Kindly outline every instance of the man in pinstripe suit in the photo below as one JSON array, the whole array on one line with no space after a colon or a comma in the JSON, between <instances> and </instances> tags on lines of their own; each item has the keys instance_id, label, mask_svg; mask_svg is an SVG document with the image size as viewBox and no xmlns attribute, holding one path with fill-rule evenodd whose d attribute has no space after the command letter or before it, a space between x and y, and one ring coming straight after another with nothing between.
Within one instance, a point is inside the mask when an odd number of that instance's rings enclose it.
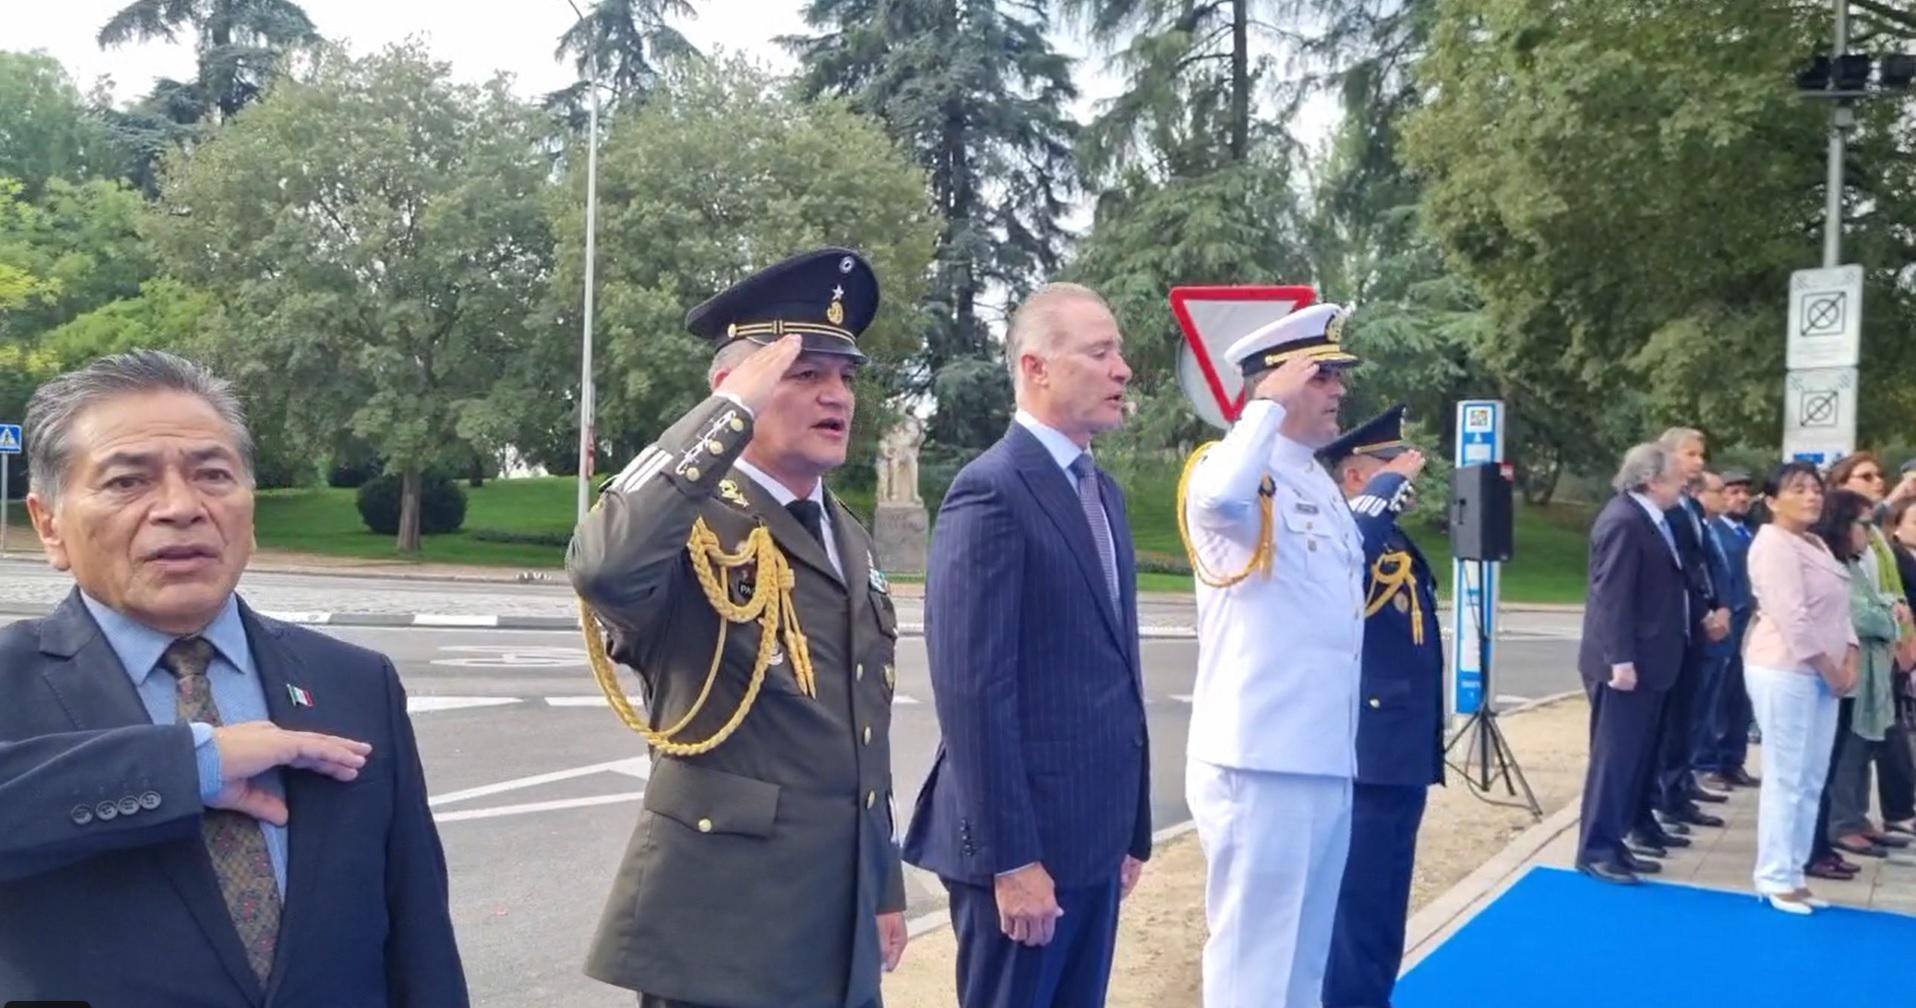
<instances>
[{"instance_id":1,"label":"man in pinstripe suit","mask_svg":"<svg viewBox=\"0 0 1916 1008\"><path fill-rule=\"evenodd\" d=\"M1129 375L1115 318L1097 293L1076 285L1052 284L1035 294L1013 317L1006 350L1020 408L1005 438L961 470L944 500L932 544L927 591L927 648L942 741L907 835L904 857L944 879L959 947L958 998L961 1008L1096 1008L1104 1003L1120 900L1135 884L1150 850L1147 740L1140 674L1133 556L1122 493L1087 450L1093 436L1120 426Z\"/></svg>"}]
</instances>

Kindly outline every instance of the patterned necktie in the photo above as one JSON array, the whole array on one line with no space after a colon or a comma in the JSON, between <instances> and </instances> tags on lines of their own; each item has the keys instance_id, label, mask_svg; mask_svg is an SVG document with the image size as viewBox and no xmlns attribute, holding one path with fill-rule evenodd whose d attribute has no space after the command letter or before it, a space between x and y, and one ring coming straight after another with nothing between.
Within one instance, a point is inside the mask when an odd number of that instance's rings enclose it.
<instances>
[{"instance_id":1,"label":"patterned necktie","mask_svg":"<svg viewBox=\"0 0 1916 1008\"><path fill-rule=\"evenodd\" d=\"M1100 564L1106 578L1108 591L1114 611L1118 609L1120 596L1114 546L1101 497L1100 483L1091 455L1087 452L1078 456L1069 466L1076 479L1078 496L1098 553Z\"/></svg>"},{"instance_id":2,"label":"patterned necktie","mask_svg":"<svg viewBox=\"0 0 1916 1008\"><path fill-rule=\"evenodd\" d=\"M818 502L808 499L796 499L786 505L787 510L803 525L820 544L824 544L822 525L822 510Z\"/></svg>"},{"instance_id":3,"label":"patterned necktie","mask_svg":"<svg viewBox=\"0 0 1916 1008\"><path fill-rule=\"evenodd\" d=\"M273 865L260 824L247 814L226 810L207 809L202 820L202 832L227 908L254 970L263 986L270 974L280 922L281 904ZM176 639L159 661L177 679L177 719L180 723L199 722L217 726L222 723L212 698L207 672L215 648L202 637Z\"/></svg>"}]
</instances>

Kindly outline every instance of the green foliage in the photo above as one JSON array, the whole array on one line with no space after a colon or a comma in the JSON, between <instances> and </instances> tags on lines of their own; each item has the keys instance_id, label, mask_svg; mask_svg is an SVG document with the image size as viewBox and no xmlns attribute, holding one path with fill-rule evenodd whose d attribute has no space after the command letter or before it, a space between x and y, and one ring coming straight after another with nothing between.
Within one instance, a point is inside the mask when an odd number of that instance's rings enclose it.
<instances>
[{"instance_id":1,"label":"green foliage","mask_svg":"<svg viewBox=\"0 0 1916 1008\"><path fill-rule=\"evenodd\" d=\"M111 301L43 334L41 344L69 366L79 366L98 357L138 348L167 349L192 353L202 324L213 309L212 296L164 276L143 282L136 296Z\"/></svg>"},{"instance_id":2,"label":"green foliage","mask_svg":"<svg viewBox=\"0 0 1916 1008\"><path fill-rule=\"evenodd\" d=\"M511 434L512 415L506 404L524 401L522 365L536 347L554 341L534 311L549 279L551 244L543 198L550 180L537 146L546 124L498 79L482 87L454 84L448 68L411 47L396 47L359 60L328 52L308 78L282 81L266 99L170 166L163 204L152 228L157 248L174 274L214 296L218 310L207 319L209 349L216 362L254 396L269 435L306 448L314 458L333 453L345 432L374 444L395 472L418 472L452 450L492 452Z\"/></svg>"},{"instance_id":3,"label":"green foliage","mask_svg":"<svg viewBox=\"0 0 1916 1008\"><path fill-rule=\"evenodd\" d=\"M46 181L57 177L72 180L115 176L125 169L125 153L115 142L104 117L85 100L59 61L43 53L0 52L0 176L21 180L27 198L36 198Z\"/></svg>"},{"instance_id":4,"label":"green foliage","mask_svg":"<svg viewBox=\"0 0 1916 1008\"><path fill-rule=\"evenodd\" d=\"M1432 101L1412 118L1406 140L1412 163L1427 176L1424 217L1455 266L1482 296L1489 323L1471 351L1545 451L1570 468L1597 468L1620 448L1674 421L1703 427L1718 439L1775 444L1787 273L1817 263L1825 109L1793 94L1791 70L1827 34L1827 10L1813 5L1735 0L1568 6L1541 0L1456 0L1441 7L1421 76ZM1905 225L1916 202L1909 123L1888 102L1863 110L1849 182L1869 198L1851 211L1849 249L1870 271L1864 354L1863 432L1903 429L1916 421L1916 401L1903 390L1916 356L1906 336L1916 325L1906 284L1895 281L1916 257ZM1887 33L1916 34L1884 21Z\"/></svg>"},{"instance_id":5,"label":"green foliage","mask_svg":"<svg viewBox=\"0 0 1916 1008\"><path fill-rule=\"evenodd\" d=\"M435 535L456 531L463 526L467 508L466 493L445 475L429 473L422 477L421 494L420 535ZM357 489L355 500L357 509L366 527L382 535L396 535L399 529L402 500L402 476L388 473L368 481Z\"/></svg>"},{"instance_id":6,"label":"green foliage","mask_svg":"<svg viewBox=\"0 0 1916 1008\"><path fill-rule=\"evenodd\" d=\"M14 343L0 342L0 423L19 423L23 421L27 403L37 386L60 372L59 360L49 352ZM24 454L0 456L0 465L8 465L10 486L15 496L23 496L27 488L26 463ZM4 301L0 301L0 317L4 317Z\"/></svg>"},{"instance_id":7,"label":"green foliage","mask_svg":"<svg viewBox=\"0 0 1916 1008\"><path fill-rule=\"evenodd\" d=\"M819 36L784 40L803 60L803 93L844 96L856 109L880 118L896 141L928 174L932 201L941 219L933 281L924 316L924 349L901 374L904 392L930 394L938 406L929 424L929 441L981 449L1001 435L1011 406L1010 390L993 346L991 324L1057 270L1067 237L1061 223L1075 187L1072 151L1075 129L1064 109L1076 96L1068 61L1049 45L1044 5L992 0L810 0L804 13Z\"/></svg>"},{"instance_id":8,"label":"green foliage","mask_svg":"<svg viewBox=\"0 0 1916 1008\"><path fill-rule=\"evenodd\" d=\"M862 381L851 454L869 458L886 417L886 374L921 347L922 305L936 227L925 193L925 177L893 147L880 126L837 101L801 102L755 68L736 61L689 68L635 113L615 122L601 152L598 236L598 424L601 471L613 472L710 392L706 374L713 348L684 330L685 311L720 289L787 255L829 243L855 248L870 259L881 281L880 313L860 341L874 363ZM579 171L559 213L560 259L552 294L566 337L549 338L509 365L527 369L528 416L547 409L544 419L526 422L533 429L575 428L576 403L552 395L553 376L578 373L576 308L583 272L583 180Z\"/></svg>"},{"instance_id":9,"label":"green foliage","mask_svg":"<svg viewBox=\"0 0 1916 1008\"><path fill-rule=\"evenodd\" d=\"M115 300L139 296L142 283L154 274L154 260L139 231L146 210L138 194L118 182L99 179L78 183L56 178L45 181L37 198L26 200L22 184L0 179L0 299L12 290L15 303L0 316L0 342L36 342L48 331ZM24 283L27 296L19 298Z\"/></svg>"},{"instance_id":10,"label":"green foliage","mask_svg":"<svg viewBox=\"0 0 1916 1008\"><path fill-rule=\"evenodd\" d=\"M651 93L661 82L662 64L698 57L697 49L666 19L696 17L692 4L685 0L594 0L587 12L562 35L554 59L573 58L579 77L578 83L547 96L546 106L564 112L575 132L588 127L589 89L595 67L599 83L610 90L613 108Z\"/></svg>"}]
</instances>

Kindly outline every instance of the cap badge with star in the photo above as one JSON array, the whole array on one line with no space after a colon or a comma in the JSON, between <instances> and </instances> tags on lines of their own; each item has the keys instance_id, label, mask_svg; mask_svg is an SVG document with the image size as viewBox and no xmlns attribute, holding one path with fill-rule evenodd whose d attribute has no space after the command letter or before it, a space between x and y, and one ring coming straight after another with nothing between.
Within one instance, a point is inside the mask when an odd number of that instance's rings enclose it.
<instances>
[{"instance_id":1,"label":"cap badge with star","mask_svg":"<svg viewBox=\"0 0 1916 1008\"><path fill-rule=\"evenodd\" d=\"M1297 355L1308 356L1325 369L1341 369L1357 366L1361 359L1342 346L1349 309L1333 303L1320 303L1303 308L1255 330L1232 344L1226 351L1226 359L1248 379L1275 368Z\"/></svg>"},{"instance_id":2,"label":"cap badge with star","mask_svg":"<svg viewBox=\"0 0 1916 1008\"><path fill-rule=\"evenodd\" d=\"M793 332L802 336L804 352L845 356L862 363L866 358L856 342L875 316L879 303L879 289L874 270L858 252L846 248L828 247L796 255L754 273L695 307L685 316L688 330L716 344L715 351L742 339L766 346Z\"/></svg>"}]
</instances>

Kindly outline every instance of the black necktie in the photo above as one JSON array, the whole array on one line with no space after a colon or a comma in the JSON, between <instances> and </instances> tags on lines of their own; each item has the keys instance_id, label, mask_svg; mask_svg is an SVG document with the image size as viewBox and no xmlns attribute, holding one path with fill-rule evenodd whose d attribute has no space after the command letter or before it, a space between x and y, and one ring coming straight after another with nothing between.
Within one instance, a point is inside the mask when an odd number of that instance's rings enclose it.
<instances>
[{"instance_id":1,"label":"black necktie","mask_svg":"<svg viewBox=\"0 0 1916 1008\"><path fill-rule=\"evenodd\" d=\"M803 525L820 544L825 544L822 528L822 509L818 503L809 499L798 499L786 505L787 510Z\"/></svg>"}]
</instances>

